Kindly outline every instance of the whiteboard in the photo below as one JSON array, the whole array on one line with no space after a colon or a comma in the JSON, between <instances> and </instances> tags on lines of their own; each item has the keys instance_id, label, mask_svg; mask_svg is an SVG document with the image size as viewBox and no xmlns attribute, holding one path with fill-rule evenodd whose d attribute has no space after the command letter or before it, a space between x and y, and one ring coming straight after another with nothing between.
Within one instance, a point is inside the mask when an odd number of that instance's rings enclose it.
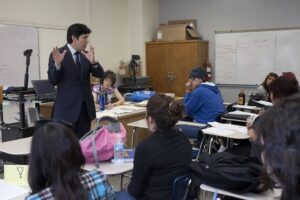
<instances>
[{"instance_id":1,"label":"whiteboard","mask_svg":"<svg viewBox=\"0 0 300 200\"><path fill-rule=\"evenodd\" d=\"M216 75L215 78L216 83L225 84L241 84L252 85L261 83L269 72L276 72L279 76L283 72L289 71L294 72L297 78L300 79L300 30L275 30L271 31L244 32L234 33L215 33L215 71Z\"/></svg>"},{"instance_id":2,"label":"whiteboard","mask_svg":"<svg viewBox=\"0 0 300 200\"><path fill-rule=\"evenodd\" d=\"M29 76L29 80L28 85L31 86L31 80L35 80L40 79L39 65L39 61L38 38L38 32L37 28L31 27L20 26L8 25L0 25L0 84L4 85L4 88L11 86L24 86L24 77L26 70L26 58L24 55L24 51L28 49L32 49L33 51L31 55L29 68L28 72Z\"/></svg>"}]
</instances>

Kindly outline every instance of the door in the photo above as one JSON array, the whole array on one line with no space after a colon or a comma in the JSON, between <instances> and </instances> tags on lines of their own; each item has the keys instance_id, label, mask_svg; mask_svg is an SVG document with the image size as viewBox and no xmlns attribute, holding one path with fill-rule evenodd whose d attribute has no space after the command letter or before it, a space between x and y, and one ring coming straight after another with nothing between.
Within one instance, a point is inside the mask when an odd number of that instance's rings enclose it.
<instances>
[{"instance_id":1,"label":"door","mask_svg":"<svg viewBox=\"0 0 300 200\"><path fill-rule=\"evenodd\" d=\"M176 94L176 96L183 96L185 93L185 85L188 80L188 76L192 68L193 68L200 65L197 62L197 42L190 42L186 43L173 43L170 47L170 59L171 57L169 69L172 77L169 81L168 87L168 91Z\"/></svg>"},{"instance_id":2,"label":"door","mask_svg":"<svg viewBox=\"0 0 300 200\"><path fill-rule=\"evenodd\" d=\"M169 57L170 57L168 45L163 43L148 43L146 46L146 57L147 75L149 76L151 85L152 85L154 91L161 92L168 92L168 77L167 77L169 65Z\"/></svg>"}]
</instances>

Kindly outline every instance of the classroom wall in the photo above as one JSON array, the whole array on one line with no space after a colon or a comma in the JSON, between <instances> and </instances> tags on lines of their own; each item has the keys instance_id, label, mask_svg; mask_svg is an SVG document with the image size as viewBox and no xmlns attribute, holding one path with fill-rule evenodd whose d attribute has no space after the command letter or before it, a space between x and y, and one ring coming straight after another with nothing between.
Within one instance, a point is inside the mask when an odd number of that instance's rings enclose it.
<instances>
[{"instance_id":1,"label":"classroom wall","mask_svg":"<svg viewBox=\"0 0 300 200\"><path fill-rule=\"evenodd\" d=\"M110 69L117 72L119 66L120 60L129 61L132 54L140 54L144 64L144 42L150 40L159 21L158 11L159 13L159 0L64 0L28 0L24 1L14 0L0 0L0 24L24 25L37 27L39 32L39 47L40 75L42 80L47 78L48 59L51 49L55 46L63 46L66 42L66 30L69 25L77 22L86 24L92 29L91 40L91 44L95 46L96 57L105 69ZM11 105L6 105L4 109L4 116L5 122L10 122L15 121L16 104L12 103Z\"/></svg>"},{"instance_id":2,"label":"classroom wall","mask_svg":"<svg viewBox=\"0 0 300 200\"><path fill-rule=\"evenodd\" d=\"M142 74L144 75L146 74L145 57L145 42L153 39L155 35L155 31L159 23L159 0L130 0L129 3L129 13L128 13L130 21L129 24L129 57L133 54L138 54L141 56L142 64Z\"/></svg>"},{"instance_id":3,"label":"classroom wall","mask_svg":"<svg viewBox=\"0 0 300 200\"><path fill-rule=\"evenodd\" d=\"M214 31L249 29L280 28L285 27L300 27L300 16L299 12L300 8L300 0L221 0L184 0L186 1L178 0L160 0L159 9L160 22L163 23L169 20L184 19L196 18L198 21L197 26L204 40L209 40L209 58L214 67ZM231 102L236 101L240 86L235 87L221 87L221 91L225 100ZM255 87L247 88L247 92L253 91Z\"/></svg>"},{"instance_id":4,"label":"classroom wall","mask_svg":"<svg viewBox=\"0 0 300 200\"><path fill-rule=\"evenodd\" d=\"M52 47L66 44L66 30L69 25L76 22L87 24L92 30L91 43L95 46L96 52L96 56L105 69L111 69L117 71L121 60L129 61L131 54L140 54L144 61L144 42L150 39L148 35L153 34L159 20L158 15L158 0L153 0L149 1L145 0L55 0L51 1L41 0L30 0L26 1L10 0L0 0L0 23L22 25L36 26L39 30L40 62L40 70L41 78L47 78L47 72L48 58Z\"/></svg>"}]
</instances>

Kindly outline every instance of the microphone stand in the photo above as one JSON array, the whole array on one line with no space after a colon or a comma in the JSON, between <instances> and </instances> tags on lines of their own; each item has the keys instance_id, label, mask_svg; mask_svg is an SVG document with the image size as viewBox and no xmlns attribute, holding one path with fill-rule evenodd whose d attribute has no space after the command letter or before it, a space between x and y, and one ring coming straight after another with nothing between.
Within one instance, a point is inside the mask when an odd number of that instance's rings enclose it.
<instances>
[{"instance_id":1,"label":"microphone stand","mask_svg":"<svg viewBox=\"0 0 300 200\"><path fill-rule=\"evenodd\" d=\"M25 113L25 101L24 94L26 91L28 87L28 82L29 76L28 71L30 63L30 58L32 51L32 49L28 49L24 51L24 56L26 56L26 68L24 80L24 91L19 93L19 97L18 102L19 100L19 106L20 116L21 128L26 128Z\"/></svg>"},{"instance_id":2,"label":"microphone stand","mask_svg":"<svg viewBox=\"0 0 300 200\"><path fill-rule=\"evenodd\" d=\"M30 63L30 58L32 51L32 49L29 49L24 51L24 56L26 56L26 68L24 80L24 90L27 90L28 86L28 82L29 76L28 71Z\"/></svg>"}]
</instances>

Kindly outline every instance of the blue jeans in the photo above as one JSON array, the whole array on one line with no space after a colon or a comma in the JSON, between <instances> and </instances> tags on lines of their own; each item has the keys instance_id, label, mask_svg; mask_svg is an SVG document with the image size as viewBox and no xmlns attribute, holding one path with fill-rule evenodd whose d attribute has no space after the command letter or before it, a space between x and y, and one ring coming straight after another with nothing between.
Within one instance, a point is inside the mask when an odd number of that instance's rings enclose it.
<instances>
[{"instance_id":1,"label":"blue jeans","mask_svg":"<svg viewBox=\"0 0 300 200\"><path fill-rule=\"evenodd\" d=\"M177 126L182 133L186 136L191 139L195 139L199 141L201 141L203 136L203 134L200 127L189 125L177 125Z\"/></svg>"},{"instance_id":2,"label":"blue jeans","mask_svg":"<svg viewBox=\"0 0 300 200\"><path fill-rule=\"evenodd\" d=\"M115 199L118 200L134 200L136 199L132 196L126 191L119 191L121 192L116 192L116 194Z\"/></svg>"}]
</instances>

